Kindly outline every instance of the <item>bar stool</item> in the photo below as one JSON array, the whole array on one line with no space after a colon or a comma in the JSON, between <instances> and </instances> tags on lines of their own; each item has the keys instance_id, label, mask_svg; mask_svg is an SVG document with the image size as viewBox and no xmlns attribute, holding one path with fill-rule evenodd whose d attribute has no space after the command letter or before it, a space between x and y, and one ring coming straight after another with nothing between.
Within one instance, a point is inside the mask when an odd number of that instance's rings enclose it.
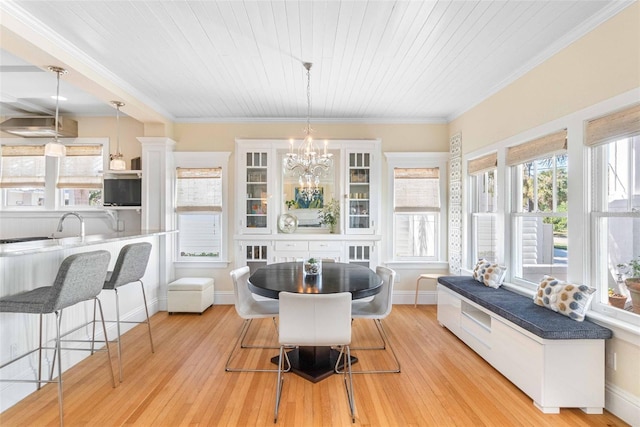
<instances>
[{"instance_id":1,"label":"bar stool","mask_svg":"<svg viewBox=\"0 0 640 427\"><path fill-rule=\"evenodd\" d=\"M37 383L39 390L42 383L50 383L54 382L58 384L58 393L60 420L60 425L64 425L62 370L61 349L61 322L63 309L81 302L93 300L99 307L106 348L108 355L107 361L114 389L116 384L111 362L111 358L105 323L101 304L97 296L101 292L111 255L108 251L102 250L71 255L63 260L52 286L42 287L18 294L0 298L0 313L15 313L40 314L39 347L0 366L2 368L25 357L34 352L38 351L38 380L0 380L0 382L20 382ZM55 313L56 317L56 330L55 347L49 347L43 346L42 330L43 314ZM53 366L49 380L43 380L41 375L42 357L42 349L54 349L53 365L57 363L57 378L53 381ZM92 349L73 348L77 350L94 351L92 342Z\"/></svg>"},{"instance_id":2,"label":"bar stool","mask_svg":"<svg viewBox=\"0 0 640 427\"><path fill-rule=\"evenodd\" d=\"M419 286L420 281L424 279L431 279L436 281L437 284L437 279L442 276L444 275L440 274L432 273L427 273L425 274L421 274L418 278L416 282L416 290L415 294L414 307L417 307L418 294Z\"/></svg>"},{"instance_id":3,"label":"bar stool","mask_svg":"<svg viewBox=\"0 0 640 427\"><path fill-rule=\"evenodd\" d=\"M148 328L148 332L151 348L151 352L154 353L154 349L148 311L146 296L142 279L146 270L152 247L150 243L144 242L125 245L122 247L115 264L113 271L108 271L102 289L107 290L111 290L115 291L116 311L117 335L117 349L119 368L119 381L122 382L123 378L123 374L121 348L121 323L128 323L139 324L146 323ZM124 321L120 320L120 316L118 288L127 284L136 282L140 282L146 316L146 320L142 321ZM95 321L95 308L94 310L94 323Z\"/></svg>"}]
</instances>

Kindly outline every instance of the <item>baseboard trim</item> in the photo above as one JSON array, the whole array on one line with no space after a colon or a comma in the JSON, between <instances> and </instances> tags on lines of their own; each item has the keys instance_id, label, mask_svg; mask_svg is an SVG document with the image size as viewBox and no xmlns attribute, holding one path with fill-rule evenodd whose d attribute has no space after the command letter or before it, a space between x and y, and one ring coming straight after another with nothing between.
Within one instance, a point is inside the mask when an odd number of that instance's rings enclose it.
<instances>
[{"instance_id":1,"label":"baseboard trim","mask_svg":"<svg viewBox=\"0 0 640 427\"><path fill-rule=\"evenodd\" d=\"M640 426L640 398L639 398L612 384L607 383L605 386L605 409L632 426Z\"/></svg>"}]
</instances>

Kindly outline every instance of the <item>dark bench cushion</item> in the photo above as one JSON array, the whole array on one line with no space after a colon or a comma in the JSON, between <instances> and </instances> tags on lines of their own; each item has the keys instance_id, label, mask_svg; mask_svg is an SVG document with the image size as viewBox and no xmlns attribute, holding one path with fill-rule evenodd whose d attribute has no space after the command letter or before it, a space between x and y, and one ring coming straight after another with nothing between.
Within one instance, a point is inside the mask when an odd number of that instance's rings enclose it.
<instances>
[{"instance_id":1,"label":"dark bench cushion","mask_svg":"<svg viewBox=\"0 0 640 427\"><path fill-rule=\"evenodd\" d=\"M446 287L528 331L545 339L608 339L612 337L611 330L589 321L577 322L567 317L540 306L534 304L533 299L502 288L497 289L486 287L469 276L445 276L438 279L439 283Z\"/></svg>"}]
</instances>

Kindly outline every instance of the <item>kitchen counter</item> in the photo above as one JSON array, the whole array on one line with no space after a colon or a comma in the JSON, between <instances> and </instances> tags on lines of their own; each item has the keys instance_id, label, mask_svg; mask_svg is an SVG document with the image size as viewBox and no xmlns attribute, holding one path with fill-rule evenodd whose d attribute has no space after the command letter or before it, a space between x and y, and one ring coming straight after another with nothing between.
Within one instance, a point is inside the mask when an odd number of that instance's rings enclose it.
<instances>
[{"instance_id":1,"label":"kitchen counter","mask_svg":"<svg viewBox=\"0 0 640 427\"><path fill-rule=\"evenodd\" d=\"M118 232L103 234L88 235L84 237L77 236L73 237L55 238L43 240L38 240L15 243L0 244L0 257L8 257L55 251L119 241L176 233L178 231L158 231L142 230L144 231L122 232Z\"/></svg>"}]
</instances>

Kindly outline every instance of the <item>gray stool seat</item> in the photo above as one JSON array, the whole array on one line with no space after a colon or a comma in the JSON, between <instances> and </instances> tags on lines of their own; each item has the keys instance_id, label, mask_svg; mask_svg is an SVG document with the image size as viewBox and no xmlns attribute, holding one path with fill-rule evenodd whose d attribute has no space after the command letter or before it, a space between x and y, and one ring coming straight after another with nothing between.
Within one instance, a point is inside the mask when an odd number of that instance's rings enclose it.
<instances>
[{"instance_id":1,"label":"gray stool seat","mask_svg":"<svg viewBox=\"0 0 640 427\"><path fill-rule=\"evenodd\" d=\"M42 287L21 293L0 298L0 313L17 313L40 314L39 344L38 348L3 364L0 369L37 351L38 355L38 380L0 380L0 382L29 382L38 383L38 390L42 383L54 382L58 383L58 393L60 420L60 425L64 423L62 376L61 353L61 318L63 309L81 302L93 300L99 306L106 347L108 354L107 363L112 379L113 386L116 386L112 368L109 347L102 309L97 296L101 292L111 255L108 251L102 250L71 255L63 260L52 286ZM56 330L55 347L43 347L42 330L42 314L56 313ZM49 380L43 380L41 375L42 357L42 349L54 349L53 364ZM57 380L52 380L56 362L58 371ZM73 348L77 350L93 351L93 342L91 349Z\"/></svg>"},{"instance_id":2,"label":"gray stool seat","mask_svg":"<svg viewBox=\"0 0 640 427\"><path fill-rule=\"evenodd\" d=\"M117 347L119 370L119 379L122 383L123 377L122 357L121 342L121 323L130 323L137 324L146 323L151 347L151 352L154 353L154 349L144 284L142 280L146 270L152 247L151 243L143 242L126 245L122 247L117 258L113 271L108 271L102 289L115 291L116 307L117 339ZM146 320L140 321L124 321L120 320L120 313L118 289L119 287L136 282L140 282L146 316Z\"/></svg>"},{"instance_id":3,"label":"gray stool seat","mask_svg":"<svg viewBox=\"0 0 640 427\"><path fill-rule=\"evenodd\" d=\"M26 292L10 296L0 299L0 312L9 313L27 313L31 314L50 313L52 312L45 309L45 304L50 298L53 289L50 287L42 287Z\"/></svg>"}]
</instances>

